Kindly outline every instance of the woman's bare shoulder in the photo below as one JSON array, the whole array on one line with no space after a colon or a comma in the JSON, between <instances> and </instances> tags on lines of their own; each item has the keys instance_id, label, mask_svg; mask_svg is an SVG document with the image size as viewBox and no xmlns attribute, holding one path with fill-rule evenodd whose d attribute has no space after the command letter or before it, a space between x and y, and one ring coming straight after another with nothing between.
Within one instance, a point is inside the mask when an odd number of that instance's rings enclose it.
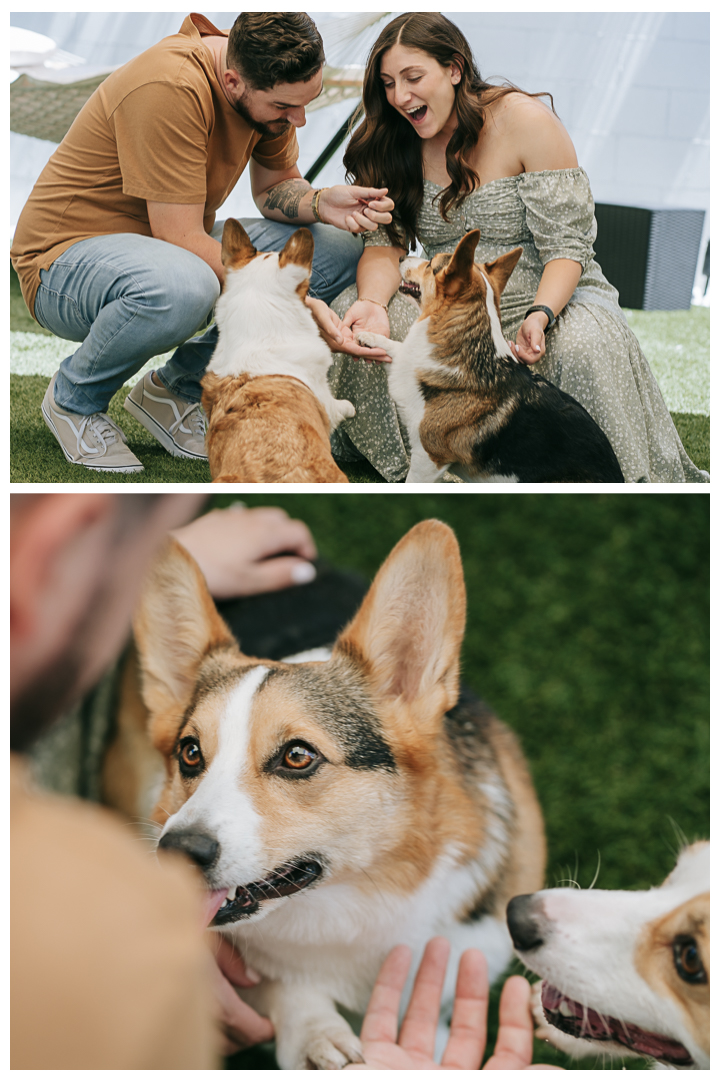
<instances>
[{"instance_id":1,"label":"woman's bare shoulder","mask_svg":"<svg viewBox=\"0 0 720 1080\"><path fill-rule=\"evenodd\" d=\"M492 101L489 107L490 112L499 134L513 143L526 172L555 169L572 168L577 167L577 159L571 138L560 120L544 99L533 97L518 91L514 91Z\"/></svg>"},{"instance_id":2,"label":"woman's bare shoulder","mask_svg":"<svg viewBox=\"0 0 720 1080\"><path fill-rule=\"evenodd\" d=\"M557 120L548 103L549 99L534 97L520 91L512 90L503 94L495 95L491 90L485 110L499 123L510 124L514 125L528 123L551 123Z\"/></svg>"}]
</instances>

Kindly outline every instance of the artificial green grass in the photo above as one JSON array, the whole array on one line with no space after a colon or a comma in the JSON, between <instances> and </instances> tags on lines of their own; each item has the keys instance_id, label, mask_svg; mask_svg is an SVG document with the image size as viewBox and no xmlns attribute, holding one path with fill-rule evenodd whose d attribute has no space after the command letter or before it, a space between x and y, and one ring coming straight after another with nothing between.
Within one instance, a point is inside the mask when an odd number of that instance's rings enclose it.
<instances>
[{"instance_id":1,"label":"artificial green grass","mask_svg":"<svg viewBox=\"0 0 720 1080\"><path fill-rule=\"evenodd\" d=\"M694 306L684 311L660 311L624 310L627 320L665 393L672 409L692 413L709 413L710 308Z\"/></svg>"},{"instance_id":2,"label":"artificial green grass","mask_svg":"<svg viewBox=\"0 0 720 1080\"><path fill-rule=\"evenodd\" d=\"M206 463L171 457L157 442L122 406L130 388L122 388L114 397L109 408L109 415L126 433L130 448L145 466L143 472L130 474L107 474L67 463L54 436L45 424L39 409L49 380L46 376L23 376L10 374L10 482L18 483L210 483L210 474ZM679 434L690 457L700 468L709 469L709 418L699 415L673 414ZM352 483L385 483L383 479L369 463L342 463L342 467Z\"/></svg>"},{"instance_id":3,"label":"artificial green grass","mask_svg":"<svg viewBox=\"0 0 720 1080\"><path fill-rule=\"evenodd\" d=\"M44 421L39 407L50 380L44 376L27 376L11 375L10 481L16 483L210 483L210 471L206 462L172 458L150 433L121 407L130 388L124 387L113 397L107 413L127 435L129 447L143 463L144 471L137 473L104 473L67 462L54 436Z\"/></svg>"},{"instance_id":4,"label":"artificial green grass","mask_svg":"<svg viewBox=\"0 0 720 1080\"><path fill-rule=\"evenodd\" d=\"M596 888L639 889L659 884L674 865L681 834L689 841L709 835L709 496L705 494L525 495L485 494L481 500L455 487L441 494L305 495L242 496L247 505L276 504L310 525L322 556L371 577L394 544L415 522L435 515L454 527L462 550L468 594L467 630L463 654L463 678L521 737L545 816L549 850L546 884L551 887L572 879L588 888L597 872ZM575 1064L538 1042L534 1060L581 1070L597 1067L594 1059ZM232 1058L231 1067L271 1068L261 1056ZM223 505L230 497L218 496L214 504ZM622 1068L619 1061L606 1063L606 1068Z\"/></svg>"},{"instance_id":5,"label":"artificial green grass","mask_svg":"<svg viewBox=\"0 0 720 1080\"><path fill-rule=\"evenodd\" d=\"M677 412L672 412L672 417L681 440L691 460L701 469L710 471L710 417L705 415Z\"/></svg>"},{"instance_id":6,"label":"artificial green grass","mask_svg":"<svg viewBox=\"0 0 720 1080\"><path fill-rule=\"evenodd\" d=\"M118 391L108 412L127 434L130 446L145 466L143 473L108 475L68 463L40 416L39 408L48 380L45 376L11 376L11 483L100 483L104 482L151 483L163 482L172 483L209 482L209 470L201 463L171 458L143 428L121 407L129 389ZM679 356L689 359L709 356L709 309L693 308L688 311L670 312L625 311L630 324L652 364L669 364ZM697 412L672 412L672 416L688 455L700 469L710 470L709 417ZM17 276L10 266L10 330L47 334L30 316L23 300ZM342 463L342 468L352 483L384 483L382 476L368 463ZM692 404L697 396L697 390L690 387L685 398Z\"/></svg>"},{"instance_id":7,"label":"artificial green grass","mask_svg":"<svg viewBox=\"0 0 720 1080\"><path fill-rule=\"evenodd\" d=\"M18 277L14 269L10 263L10 329L16 331L33 332L43 334L50 334L39 325L31 316L23 299Z\"/></svg>"}]
</instances>

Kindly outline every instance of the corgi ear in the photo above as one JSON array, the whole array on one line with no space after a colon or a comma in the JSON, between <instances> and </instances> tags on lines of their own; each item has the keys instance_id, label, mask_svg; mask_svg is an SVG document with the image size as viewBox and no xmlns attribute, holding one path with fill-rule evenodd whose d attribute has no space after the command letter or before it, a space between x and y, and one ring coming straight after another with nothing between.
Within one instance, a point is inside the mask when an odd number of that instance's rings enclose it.
<instances>
[{"instance_id":1,"label":"corgi ear","mask_svg":"<svg viewBox=\"0 0 720 1080\"><path fill-rule=\"evenodd\" d=\"M223 231L221 251L221 259L224 266L228 267L237 268L255 257L257 252L243 226L236 219L228 218L225 223Z\"/></svg>"},{"instance_id":2,"label":"corgi ear","mask_svg":"<svg viewBox=\"0 0 720 1080\"><path fill-rule=\"evenodd\" d=\"M378 694L387 699L402 699L407 703L419 704L421 713L436 718L456 704L459 690L459 662L465 622L465 589L459 547L453 531L439 520L428 520L417 525L397 544L379 571L357 615L338 640L336 650L363 666Z\"/></svg>"},{"instance_id":3,"label":"corgi ear","mask_svg":"<svg viewBox=\"0 0 720 1080\"><path fill-rule=\"evenodd\" d=\"M150 736L155 747L167 756L171 753L184 713L192 698L201 661L210 651L219 649L239 651L235 640L216 610L200 569L186 550L171 538L152 565L143 586L140 602L133 619L133 628L140 666L142 697L150 715Z\"/></svg>"},{"instance_id":4,"label":"corgi ear","mask_svg":"<svg viewBox=\"0 0 720 1080\"><path fill-rule=\"evenodd\" d=\"M471 279L475 250L480 238L480 232L476 229L466 234L459 242L450 261L441 273L443 274L445 292L452 294L458 290L465 283Z\"/></svg>"},{"instance_id":5,"label":"corgi ear","mask_svg":"<svg viewBox=\"0 0 720 1080\"><path fill-rule=\"evenodd\" d=\"M500 256L490 263L485 264L485 271L498 297L504 289L510 276L518 262L523 252L523 247L518 247L505 254Z\"/></svg>"},{"instance_id":6,"label":"corgi ear","mask_svg":"<svg viewBox=\"0 0 720 1080\"><path fill-rule=\"evenodd\" d=\"M314 240L310 231L305 228L301 228L292 234L279 256L279 264L281 268L290 263L306 268L309 274L311 272L314 250Z\"/></svg>"}]
</instances>

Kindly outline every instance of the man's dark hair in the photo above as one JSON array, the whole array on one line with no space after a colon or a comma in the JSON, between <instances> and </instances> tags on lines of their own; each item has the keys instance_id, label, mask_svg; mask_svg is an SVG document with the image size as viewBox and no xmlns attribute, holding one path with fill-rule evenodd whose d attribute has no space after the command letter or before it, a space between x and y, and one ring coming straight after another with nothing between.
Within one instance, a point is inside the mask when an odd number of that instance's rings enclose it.
<instances>
[{"instance_id":1,"label":"man's dark hair","mask_svg":"<svg viewBox=\"0 0 720 1080\"><path fill-rule=\"evenodd\" d=\"M229 34L226 60L228 68L236 70L253 90L267 90L279 83L306 82L319 71L325 60L322 40L315 24L306 13L278 12L247 12L239 14Z\"/></svg>"}]
</instances>

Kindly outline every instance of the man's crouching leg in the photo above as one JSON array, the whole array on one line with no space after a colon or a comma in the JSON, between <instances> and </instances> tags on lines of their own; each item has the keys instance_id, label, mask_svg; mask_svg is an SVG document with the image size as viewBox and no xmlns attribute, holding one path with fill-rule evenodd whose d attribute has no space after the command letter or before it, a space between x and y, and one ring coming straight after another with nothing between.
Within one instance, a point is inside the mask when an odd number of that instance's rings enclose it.
<instances>
[{"instance_id":1,"label":"man's crouching leg","mask_svg":"<svg viewBox=\"0 0 720 1080\"><path fill-rule=\"evenodd\" d=\"M62 364L48 390L41 411L69 461L103 471L137 471L143 467L125 444L124 432L105 415L112 396L146 362L185 340L208 320L219 293L219 280L207 264L192 253L154 238L118 233L79 242L67 250L42 275L34 312L40 324L58 336L83 343ZM198 420L184 414L189 403L180 401L178 417L191 436L203 425L198 407ZM198 452L182 455L205 457L201 439Z\"/></svg>"}]
</instances>

